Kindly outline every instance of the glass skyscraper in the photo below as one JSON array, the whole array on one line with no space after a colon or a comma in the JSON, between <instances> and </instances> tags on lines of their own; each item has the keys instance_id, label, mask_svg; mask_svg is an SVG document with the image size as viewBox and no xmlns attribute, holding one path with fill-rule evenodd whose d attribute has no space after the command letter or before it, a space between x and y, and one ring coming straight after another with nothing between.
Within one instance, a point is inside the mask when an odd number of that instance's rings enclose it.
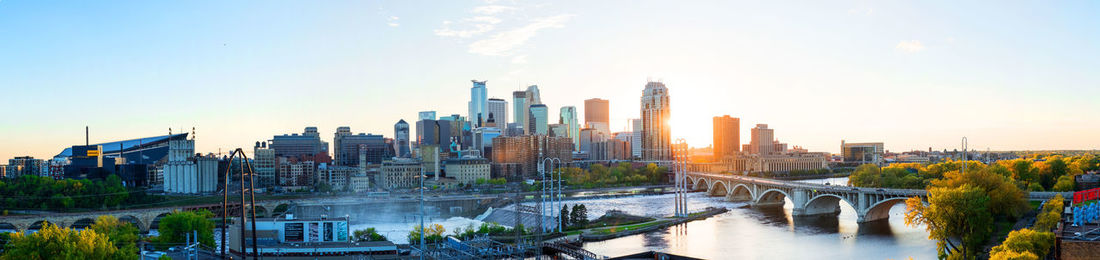
<instances>
[{"instance_id":1,"label":"glass skyscraper","mask_svg":"<svg viewBox=\"0 0 1100 260\"><path fill-rule=\"evenodd\" d=\"M468 118L472 127L481 127L488 118L487 106L488 108L487 99L487 94L486 81L471 80L472 84L470 100L468 104L469 111Z\"/></svg>"},{"instance_id":2,"label":"glass skyscraper","mask_svg":"<svg viewBox=\"0 0 1100 260\"><path fill-rule=\"evenodd\" d=\"M541 104L534 104L529 107L529 115L528 117L529 121L527 134L531 135L548 135L549 131L548 116L548 109L545 105Z\"/></svg>"},{"instance_id":3,"label":"glass skyscraper","mask_svg":"<svg viewBox=\"0 0 1100 260\"><path fill-rule=\"evenodd\" d=\"M573 106L565 106L560 109L560 124L566 125L568 130L567 136L572 139L574 145L574 149L577 149L579 144L579 134L580 128L579 123L577 117L577 109Z\"/></svg>"}]
</instances>

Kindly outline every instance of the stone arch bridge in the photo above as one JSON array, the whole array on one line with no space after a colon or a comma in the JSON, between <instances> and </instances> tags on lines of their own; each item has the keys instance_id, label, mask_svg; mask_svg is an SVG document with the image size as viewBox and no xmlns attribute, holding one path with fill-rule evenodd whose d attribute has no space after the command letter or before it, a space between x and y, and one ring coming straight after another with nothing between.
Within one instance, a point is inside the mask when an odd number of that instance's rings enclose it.
<instances>
[{"instance_id":1,"label":"stone arch bridge","mask_svg":"<svg viewBox=\"0 0 1100 260\"><path fill-rule=\"evenodd\" d=\"M222 204L211 204L165 207L106 211L67 213L56 213L37 215L22 215L0 216L0 230L15 230L19 232L39 229L45 221L61 227L84 228L93 224L96 218L103 215L113 216L122 221L133 223L142 232L147 232L163 217L173 212L204 209L209 210L219 217L222 215ZM298 205L300 201L284 200L266 200L256 202L257 217L269 217L286 211ZM239 201L237 205L229 204L230 215L239 215L240 209Z\"/></svg>"},{"instance_id":2,"label":"stone arch bridge","mask_svg":"<svg viewBox=\"0 0 1100 260\"><path fill-rule=\"evenodd\" d=\"M793 205L792 216L807 216L829 214L837 214L840 210L840 203L845 202L855 209L860 223L888 218L890 208L896 204L915 196L925 198L925 190L863 188L815 184L750 177L737 175L693 172L689 172L686 177L688 186L691 190L704 191L711 196L722 196L731 201L747 201L754 206L783 206L785 202L784 198L789 198Z\"/></svg>"}]
</instances>

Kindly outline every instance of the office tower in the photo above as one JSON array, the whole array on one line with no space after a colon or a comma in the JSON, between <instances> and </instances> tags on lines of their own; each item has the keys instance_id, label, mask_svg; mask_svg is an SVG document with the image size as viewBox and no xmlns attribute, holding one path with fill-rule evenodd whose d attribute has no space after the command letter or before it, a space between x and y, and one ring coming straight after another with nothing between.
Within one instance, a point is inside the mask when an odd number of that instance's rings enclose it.
<instances>
[{"instance_id":1,"label":"office tower","mask_svg":"<svg viewBox=\"0 0 1100 260\"><path fill-rule=\"evenodd\" d=\"M418 113L418 121L421 120L435 120L437 119L436 115L436 111L423 111Z\"/></svg>"},{"instance_id":2,"label":"office tower","mask_svg":"<svg viewBox=\"0 0 1100 260\"><path fill-rule=\"evenodd\" d=\"M508 105L506 100L502 99L494 98L489 98L487 104L488 118L493 118L495 125L494 127L500 128L503 132L506 130L508 123Z\"/></svg>"},{"instance_id":3,"label":"office tower","mask_svg":"<svg viewBox=\"0 0 1100 260\"><path fill-rule=\"evenodd\" d=\"M341 136L340 146L333 146L337 154L342 154L335 161L335 165L340 166L358 166L362 163L375 164L380 164L386 157L388 149L385 139L382 135L366 134L362 133L356 134L349 134ZM365 154L365 162L360 162L361 154Z\"/></svg>"},{"instance_id":4,"label":"office tower","mask_svg":"<svg viewBox=\"0 0 1100 260\"><path fill-rule=\"evenodd\" d=\"M474 129L473 135L473 148L481 151L481 156L487 158L491 158L492 148L492 139L497 137L502 136L503 132L499 128L493 127L483 127Z\"/></svg>"},{"instance_id":5,"label":"office tower","mask_svg":"<svg viewBox=\"0 0 1100 260\"><path fill-rule=\"evenodd\" d=\"M452 121L446 120L426 120L428 119L418 121L416 126L417 136L416 135L418 147L429 146L427 145L449 147L452 135Z\"/></svg>"},{"instance_id":6,"label":"office tower","mask_svg":"<svg viewBox=\"0 0 1100 260\"><path fill-rule=\"evenodd\" d=\"M337 130L334 135L333 146L333 153L332 153L334 161L339 163L345 160L342 158L341 139L343 136L352 135L350 127L346 126L342 126L337 128Z\"/></svg>"},{"instance_id":7,"label":"office tower","mask_svg":"<svg viewBox=\"0 0 1100 260\"><path fill-rule=\"evenodd\" d=\"M775 154L774 129L768 129L767 124L758 124L753 128L751 128L750 153L764 155Z\"/></svg>"},{"instance_id":8,"label":"office tower","mask_svg":"<svg viewBox=\"0 0 1100 260\"><path fill-rule=\"evenodd\" d=\"M577 146L578 151L589 154L589 159L596 160L596 158L603 158L595 155L593 149L595 144L597 143L606 141L609 137L598 130L593 128L584 128L580 130L579 137L579 142Z\"/></svg>"},{"instance_id":9,"label":"office tower","mask_svg":"<svg viewBox=\"0 0 1100 260\"><path fill-rule=\"evenodd\" d=\"M396 157L407 158L411 157L409 124L402 119L397 122L394 126L394 136L395 140L394 145L396 146L394 149Z\"/></svg>"},{"instance_id":10,"label":"office tower","mask_svg":"<svg viewBox=\"0 0 1100 260\"><path fill-rule=\"evenodd\" d=\"M513 123L519 127L518 129L526 128L527 105L526 100L526 91L514 91L513 94ZM508 129L513 129L513 127L509 126Z\"/></svg>"},{"instance_id":11,"label":"office tower","mask_svg":"<svg viewBox=\"0 0 1100 260\"><path fill-rule=\"evenodd\" d=\"M475 128L482 126L488 117L487 105L487 94L486 81L470 80L474 84L471 88L470 100L468 103L468 117L471 127Z\"/></svg>"},{"instance_id":12,"label":"office tower","mask_svg":"<svg viewBox=\"0 0 1100 260\"><path fill-rule=\"evenodd\" d=\"M643 128L641 119L631 119L630 122L632 134L631 139L631 153L634 158L641 158L642 154L642 132Z\"/></svg>"},{"instance_id":13,"label":"office tower","mask_svg":"<svg viewBox=\"0 0 1100 260\"><path fill-rule=\"evenodd\" d=\"M524 109L525 117L524 123L525 127L525 133L529 135L534 134L535 129L531 129L532 123L530 117L530 108L534 105L542 104L539 90L537 85L530 85L526 90L524 94L525 105Z\"/></svg>"},{"instance_id":14,"label":"office tower","mask_svg":"<svg viewBox=\"0 0 1100 260\"><path fill-rule=\"evenodd\" d=\"M641 100L642 132L642 159L648 161L658 161L671 160L671 145L670 126L667 124L670 117L670 107L668 91L665 85L661 82L648 82L645 87Z\"/></svg>"},{"instance_id":15,"label":"office tower","mask_svg":"<svg viewBox=\"0 0 1100 260\"><path fill-rule=\"evenodd\" d=\"M295 134L274 136L269 142L268 147L274 150L276 157L288 157L315 156L328 157L328 143L321 140L316 127L307 127L303 134Z\"/></svg>"},{"instance_id":16,"label":"office tower","mask_svg":"<svg viewBox=\"0 0 1100 260\"><path fill-rule=\"evenodd\" d=\"M579 141L579 135L580 127L577 116L577 109L573 106L565 106L560 109L560 116L559 123L567 126L568 131L566 136L571 138L575 146L574 149L577 149L576 145Z\"/></svg>"},{"instance_id":17,"label":"office tower","mask_svg":"<svg viewBox=\"0 0 1100 260\"><path fill-rule=\"evenodd\" d=\"M528 120L529 118L528 131L528 135L548 135L548 109L545 105L541 104L534 104L529 107L529 113Z\"/></svg>"},{"instance_id":18,"label":"office tower","mask_svg":"<svg viewBox=\"0 0 1100 260\"><path fill-rule=\"evenodd\" d=\"M724 116L713 118L713 152L715 161L724 161L734 158L740 150L740 145L739 118L724 115Z\"/></svg>"},{"instance_id":19,"label":"office tower","mask_svg":"<svg viewBox=\"0 0 1100 260\"><path fill-rule=\"evenodd\" d=\"M457 144L464 146L470 146L471 138L467 138L472 134L472 128L468 119L457 114L453 114L445 117L440 117L439 121L448 121L451 128L449 136L445 136L445 142L441 143L444 147L443 151L449 151L449 147L452 141L457 142Z\"/></svg>"},{"instance_id":20,"label":"office tower","mask_svg":"<svg viewBox=\"0 0 1100 260\"><path fill-rule=\"evenodd\" d=\"M275 167L276 158L273 150L267 147L266 142L256 142L253 155L253 164L257 179L256 180L257 187L262 188L273 188L276 184L276 165Z\"/></svg>"},{"instance_id":21,"label":"office tower","mask_svg":"<svg viewBox=\"0 0 1100 260\"><path fill-rule=\"evenodd\" d=\"M609 127L609 101L607 100L596 98L585 100L585 123L587 127L593 128L607 135L611 134Z\"/></svg>"}]
</instances>

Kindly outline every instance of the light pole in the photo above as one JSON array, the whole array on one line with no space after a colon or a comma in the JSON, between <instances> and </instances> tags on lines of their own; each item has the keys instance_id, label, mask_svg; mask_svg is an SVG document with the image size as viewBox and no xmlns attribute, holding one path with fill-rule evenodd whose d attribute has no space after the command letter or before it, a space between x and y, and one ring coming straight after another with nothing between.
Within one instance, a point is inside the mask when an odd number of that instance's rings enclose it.
<instances>
[{"instance_id":1,"label":"light pole","mask_svg":"<svg viewBox=\"0 0 1100 260\"><path fill-rule=\"evenodd\" d=\"M551 183L549 192L550 200L551 216L558 216L557 232L563 231L560 219L561 218L560 211L556 211L562 204L561 198L562 194L562 174L560 170L560 165L564 163L558 158L544 158L540 163L540 170L544 170L542 175L544 180L546 174L549 174ZM554 183L557 182L557 193L555 194ZM555 181L554 176L555 171L558 177ZM544 182L544 188L545 186L545 181Z\"/></svg>"}]
</instances>

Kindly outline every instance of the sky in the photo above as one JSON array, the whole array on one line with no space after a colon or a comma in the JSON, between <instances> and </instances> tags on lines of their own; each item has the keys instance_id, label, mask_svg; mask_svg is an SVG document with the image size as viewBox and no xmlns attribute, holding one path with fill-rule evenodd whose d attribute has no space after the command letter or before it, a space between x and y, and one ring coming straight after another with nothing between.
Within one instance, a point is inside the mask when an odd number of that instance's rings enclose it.
<instances>
[{"instance_id":1,"label":"sky","mask_svg":"<svg viewBox=\"0 0 1100 260\"><path fill-rule=\"evenodd\" d=\"M225 152L282 134L302 132L305 126L318 126L324 139L330 142L337 126L350 126L353 131L393 136L393 125L397 120L415 121L418 111L437 110L439 115L466 114L472 79L487 80L489 96L511 100L511 92L537 83L554 119L562 106L576 106L583 117L583 99L610 99L612 131L625 131L629 119L638 117L640 97L647 80L663 80L671 95L672 135L700 148L712 144L712 116L728 115L741 118L742 143L755 124L768 124L780 141L815 151L838 152L840 142L882 141L890 151L956 149L964 135L973 150L1099 149L1100 141L1100 2L1088 1L501 1L42 1L0 0L0 147L0 159L27 155L49 159L68 146L84 144L84 126L90 127L92 144L196 129L197 152Z\"/></svg>"}]
</instances>

